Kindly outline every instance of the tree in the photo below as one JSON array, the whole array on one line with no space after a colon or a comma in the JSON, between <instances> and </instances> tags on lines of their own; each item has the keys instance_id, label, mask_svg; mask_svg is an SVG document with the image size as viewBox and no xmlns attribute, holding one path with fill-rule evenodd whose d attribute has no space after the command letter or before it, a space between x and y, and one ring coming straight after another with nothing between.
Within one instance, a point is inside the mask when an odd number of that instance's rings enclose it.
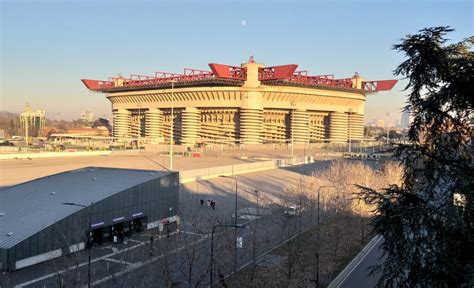
<instances>
[{"instance_id":1,"label":"tree","mask_svg":"<svg viewBox=\"0 0 474 288\"><path fill-rule=\"evenodd\" d=\"M398 44L394 45L394 50L404 52L406 59L394 71L396 75L406 76L408 83L404 90L409 91L406 109L412 113L414 120L410 127L408 135L410 144L399 146L395 154L400 160L405 169L402 185L391 185L380 192L373 189L361 187L360 195L367 203L377 205L372 221L375 233L384 236L383 251L386 257L383 263L375 267L373 272L380 271L382 276L378 284L384 287L457 287L463 285L472 285L474 280L474 252L473 165L469 142L471 133L469 123L473 107L474 75L474 54L471 49L474 42L474 36L457 43L449 44L445 35L454 30L447 27L435 27L421 30L416 35L408 35Z\"/></svg>"}]
</instances>

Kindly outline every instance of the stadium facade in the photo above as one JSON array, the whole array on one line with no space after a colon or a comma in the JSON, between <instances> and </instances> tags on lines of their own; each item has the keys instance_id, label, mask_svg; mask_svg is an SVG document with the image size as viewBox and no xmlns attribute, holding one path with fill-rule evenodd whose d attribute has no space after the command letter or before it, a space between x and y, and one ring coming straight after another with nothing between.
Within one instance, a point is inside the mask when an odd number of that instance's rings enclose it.
<instances>
[{"instance_id":1,"label":"stadium facade","mask_svg":"<svg viewBox=\"0 0 474 288\"><path fill-rule=\"evenodd\" d=\"M397 80L366 81L357 74L348 79L335 79L333 75L308 76L307 71L296 71L298 66L294 64L269 67L256 63L252 57L239 67L213 63L209 64L210 71L185 69L183 74L157 72L154 76L146 76L132 75L128 78L121 77L113 77L106 81L83 79L82 81L90 91L105 93L112 104L114 126L113 137L124 138L144 137L155 142L169 142L171 131L175 142L183 144L193 144L197 142L232 142L246 144L285 142L302 143L326 141L335 143L346 142L349 138L354 140L363 138L364 104L368 93L391 90ZM173 113L173 129L171 129L171 113Z\"/></svg>"}]
</instances>

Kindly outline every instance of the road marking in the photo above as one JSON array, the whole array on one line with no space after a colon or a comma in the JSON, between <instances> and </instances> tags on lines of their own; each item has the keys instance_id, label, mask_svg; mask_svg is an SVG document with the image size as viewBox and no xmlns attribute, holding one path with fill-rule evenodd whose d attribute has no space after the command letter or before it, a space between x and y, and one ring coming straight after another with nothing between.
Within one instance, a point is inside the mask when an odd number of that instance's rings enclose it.
<instances>
[{"instance_id":1,"label":"road marking","mask_svg":"<svg viewBox=\"0 0 474 288\"><path fill-rule=\"evenodd\" d=\"M64 273L84 266L88 265L87 261L77 265L71 266L65 269L39 277L35 279L30 280L14 286L14 288L21 288L38 282L47 279ZM134 246L129 247L119 251L116 247L112 247L112 250L116 249L117 252L110 253L100 257L91 260L91 264L105 259L106 258L137 248L146 244L147 243L142 243Z\"/></svg>"},{"instance_id":2,"label":"road marking","mask_svg":"<svg viewBox=\"0 0 474 288\"><path fill-rule=\"evenodd\" d=\"M134 263L123 270L95 281L90 286L95 286L100 285L113 279L134 271L148 265L161 259L172 254L174 254L183 250L187 247L200 243L211 237L208 233L207 235L203 235L203 237L195 241L190 244L184 245L176 249L169 251L168 253L159 255L153 258L143 262ZM223 234L228 232L231 230L226 230L215 234L218 235ZM247 221L241 225L246 225L252 221ZM183 230L179 233L184 232ZM85 288L86 286L82 286Z\"/></svg>"},{"instance_id":3,"label":"road marking","mask_svg":"<svg viewBox=\"0 0 474 288\"><path fill-rule=\"evenodd\" d=\"M57 276L66 272L88 265L87 261L77 265L71 266L65 269L52 273L43 276L21 283L14 286L14 288L22 288L29 285L39 282L52 277ZM92 259L90 263L94 263L119 254L129 251L147 244L150 242L148 241L144 242L138 240L139 244L120 250L115 247L106 247L111 248L113 252L97 258ZM140 264L138 263L130 263L130 267ZM171 236L177 233L175 231L169 234ZM205 239L205 237L200 239L200 240ZM167 238L164 236L160 238ZM183 246L183 248L187 246Z\"/></svg>"},{"instance_id":4,"label":"road marking","mask_svg":"<svg viewBox=\"0 0 474 288\"><path fill-rule=\"evenodd\" d=\"M128 239L127 241L139 243L143 243L143 241L141 241L133 239Z\"/></svg>"},{"instance_id":5,"label":"road marking","mask_svg":"<svg viewBox=\"0 0 474 288\"><path fill-rule=\"evenodd\" d=\"M112 262L126 265L131 265L135 263L133 263L121 260L119 260L111 258L107 258L103 259L103 260Z\"/></svg>"},{"instance_id":6,"label":"road marking","mask_svg":"<svg viewBox=\"0 0 474 288\"><path fill-rule=\"evenodd\" d=\"M180 231L180 233L190 234L191 235L195 235L202 236L207 235L207 233L203 234L204 233L198 233L186 231Z\"/></svg>"},{"instance_id":7,"label":"road marking","mask_svg":"<svg viewBox=\"0 0 474 288\"><path fill-rule=\"evenodd\" d=\"M95 281L91 284L91 286L95 286L99 285L126 274L157 261L165 257L183 250L190 245L188 244L189 245L184 245L176 249L172 250L165 254L162 254L153 258L143 262L133 263L123 270ZM197 244L209 238L209 236L204 236L204 237L197 240L193 242L192 243L191 245ZM85 284L83 287L87 287Z\"/></svg>"}]
</instances>

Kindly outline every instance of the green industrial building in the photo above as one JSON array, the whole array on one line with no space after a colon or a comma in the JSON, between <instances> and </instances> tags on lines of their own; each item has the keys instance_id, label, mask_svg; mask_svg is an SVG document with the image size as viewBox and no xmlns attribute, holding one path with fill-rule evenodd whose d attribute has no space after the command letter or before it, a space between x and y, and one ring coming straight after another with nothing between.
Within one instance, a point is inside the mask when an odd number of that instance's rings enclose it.
<instances>
[{"instance_id":1,"label":"green industrial building","mask_svg":"<svg viewBox=\"0 0 474 288\"><path fill-rule=\"evenodd\" d=\"M41 178L13 186L0 192L0 271L12 271L85 249L88 244L100 244L105 241L131 233L161 227L162 223L176 221L178 217L179 174L175 172L91 167L87 167Z\"/></svg>"}]
</instances>

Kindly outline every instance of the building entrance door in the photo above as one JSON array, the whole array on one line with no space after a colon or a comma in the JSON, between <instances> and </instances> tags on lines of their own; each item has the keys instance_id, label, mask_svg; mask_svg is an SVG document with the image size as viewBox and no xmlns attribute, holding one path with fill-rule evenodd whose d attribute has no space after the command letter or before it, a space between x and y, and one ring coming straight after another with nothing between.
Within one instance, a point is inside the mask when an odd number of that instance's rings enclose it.
<instances>
[{"instance_id":1,"label":"building entrance door","mask_svg":"<svg viewBox=\"0 0 474 288\"><path fill-rule=\"evenodd\" d=\"M91 244L94 245L101 245L103 242L104 233L103 232L103 228L100 228L92 230L91 234Z\"/></svg>"},{"instance_id":2,"label":"building entrance door","mask_svg":"<svg viewBox=\"0 0 474 288\"><path fill-rule=\"evenodd\" d=\"M137 232L138 233L143 231L143 228L147 221L145 220L148 218L144 217L139 217L141 218L137 218L130 220L129 224L130 226L130 231L133 233Z\"/></svg>"}]
</instances>

